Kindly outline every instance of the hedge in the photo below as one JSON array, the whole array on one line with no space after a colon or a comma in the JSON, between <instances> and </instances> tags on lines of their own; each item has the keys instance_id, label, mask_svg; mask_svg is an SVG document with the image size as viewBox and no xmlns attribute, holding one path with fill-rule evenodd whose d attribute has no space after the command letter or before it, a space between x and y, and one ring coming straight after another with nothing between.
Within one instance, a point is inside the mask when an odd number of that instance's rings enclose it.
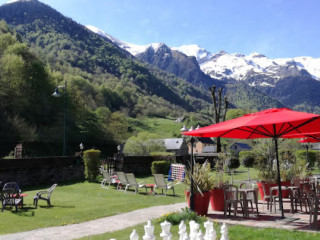
<instances>
[{"instance_id":1,"label":"hedge","mask_svg":"<svg viewBox=\"0 0 320 240\"><path fill-rule=\"evenodd\" d=\"M85 166L85 175L89 182L94 182L99 174L99 167L101 163L100 160L101 151L99 150L91 149L84 151L84 153L83 158Z\"/></svg>"}]
</instances>

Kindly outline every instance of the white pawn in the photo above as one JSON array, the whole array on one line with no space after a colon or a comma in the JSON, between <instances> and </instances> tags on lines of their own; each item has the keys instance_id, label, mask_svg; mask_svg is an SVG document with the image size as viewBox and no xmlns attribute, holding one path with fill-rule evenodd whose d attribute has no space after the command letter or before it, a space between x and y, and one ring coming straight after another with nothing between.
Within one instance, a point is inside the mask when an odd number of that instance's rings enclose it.
<instances>
[{"instance_id":1,"label":"white pawn","mask_svg":"<svg viewBox=\"0 0 320 240\"><path fill-rule=\"evenodd\" d=\"M143 237L143 240L155 240L156 238L153 234L154 230L154 226L152 224L151 226L151 221L149 220L147 225L144 226L145 234Z\"/></svg>"},{"instance_id":2,"label":"white pawn","mask_svg":"<svg viewBox=\"0 0 320 240\"><path fill-rule=\"evenodd\" d=\"M201 230L198 231L200 232L198 232L196 240L204 240L204 237Z\"/></svg>"},{"instance_id":3,"label":"white pawn","mask_svg":"<svg viewBox=\"0 0 320 240\"><path fill-rule=\"evenodd\" d=\"M139 236L134 228L130 236L130 240L139 240Z\"/></svg>"},{"instance_id":4,"label":"white pawn","mask_svg":"<svg viewBox=\"0 0 320 240\"><path fill-rule=\"evenodd\" d=\"M199 224L194 221L190 221L189 223L190 227L190 240L196 240L197 238L198 231L199 227Z\"/></svg>"},{"instance_id":5,"label":"white pawn","mask_svg":"<svg viewBox=\"0 0 320 240\"><path fill-rule=\"evenodd\" d=\"M171 240L172 236L171 232L170 234L171 223L167 222L169 221L165 221L160 224L160 225L162 229L162 232L160 233L160 237L164 238L162 239L165 240Z\"/></svg>"},{"instance_id":6,"label":"white pawn","mask_svg":"<svg viewBox=\"0 0 320 240\"><path fill-rule=\"evenodd\" d=\"M228 235L228 228L226 224L224 222L221 228L221 236L220 240L229 240Z\"/></svg>"},{"instance_id":7,"label":"white pawn","mask_svg":"<svg viewBox=\"0 0 320 240\"><path fill-rule=\"evenodd\" d=\"M181 240L190 240L187 234L183 237L183 239Z\"/></svg>"},{"instance_id":8,"label":"white pawn","mask_svg":"<svg viewBox=\"0 0 320 240\"><path fill-rule=\"evenodd\" d=\"M204 224L205 229L206 227L206 232L204 238L204 240L215 240L216 238L216 234L215 230L213 226L213 222L212 222L208 220L208 222L207 220Z\"/></svg>"},{"instance_id":9,"label":"white pawn","mask_svg":"<svg viewBox=\"0 0 320 240\"><path fill-rule=\"evenodd\" d=\"M180 236L179 240L184 240L186 235L188 237L186 224L185 224L183 220L182 220L180 224L179 225L179 231L178 233Z\"/></svg>"},{"instance_id":10,"label":"white pawn","mask_svg":"<svg viewBox=\"0 0 320 240\"><path fill-rule=\"evenodd\" d=\"M209 238L207 239L204 240L216 240L217 235L215 229L213 228L210 233L209 236Z\"/></svg>"}]
</instances>

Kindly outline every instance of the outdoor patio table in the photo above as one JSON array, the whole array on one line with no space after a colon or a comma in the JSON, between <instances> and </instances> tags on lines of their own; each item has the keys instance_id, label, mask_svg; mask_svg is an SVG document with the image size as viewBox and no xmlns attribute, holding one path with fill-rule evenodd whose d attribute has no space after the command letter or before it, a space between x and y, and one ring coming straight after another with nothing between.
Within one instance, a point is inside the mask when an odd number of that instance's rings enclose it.
<instances>
[{"instance_id":1,"label":"outdoor patio table","mask_svg":"<svg viewBox=\"0 0 320 240\"><path fill-rule=\"evenodd\" d=\"M289 195L291 208L290 213L294 213L293 196L293 189L299 189L299 187L293 186L281 186L281 191L283 190L287 190L289 191ZM273 186L275 187L270 187L271 199L271 200L275 198L273 197L279 196L277 192L277 194L273 194L278 191L278 186ZM276 204L274 199L274 207L276 213ZM272 211L272 202L271 204L270 211Z\"/></svg>"},{"instance_id":2,"label":"outdoor patio table","mask_svg":"<svg viewBox=\"0 0 320 240\"><path fill-rule=\"evenodd\" d=\"M23 205L24 197L28 195L26 194L19 194L19 198L21 198L21 200L20 204L19 204L22 209L23 207ZM15 196L14 196L15 198L17 197Z\"/></svg>"},{"instance_id":3,"label":"outdoor patio table","mask_svg":"<svg viewBox=\"0 0 320 240\"><path fill-rule=\"evenodd\" d=\"M239 187L238 192L241 194L243 199L244 199L243 203L245 212L245 216L248 217L249 217L249 213L248 206L247 197L249 193L253 193L255 206L256 206L256 212L259 217L258 204L257 192L256 189L248 189L240 188Z\"/></svg>"},{"instance_id":4,"label":"outdoor patio table","mask_svg":"<svg viewBox=\"0 0 320 240\"><path fill-rule=\"evenodd\" d=\"M154 190L155 184L146 184L145 186L148 188L150 188L150 192L149 190L148 194L153 194L151 193L155 194Z\"/></svg>"}]
</instances>

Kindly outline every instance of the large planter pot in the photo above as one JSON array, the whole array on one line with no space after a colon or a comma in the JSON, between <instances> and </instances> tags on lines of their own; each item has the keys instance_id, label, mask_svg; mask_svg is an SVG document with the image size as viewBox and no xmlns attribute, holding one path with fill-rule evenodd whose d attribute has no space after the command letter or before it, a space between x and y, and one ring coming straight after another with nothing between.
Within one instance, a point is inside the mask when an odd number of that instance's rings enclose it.
<instances>
[{"instance_id":1,"label":"large planter pot","mask_svg":"<svg viewBox=\"0 0 320 240\"><path fill-rule=\"evenodd\" d=\"M224 211L224 190L221 188L214 188L214 189L210 191L210 201L211 209L214 211Z\"/></svg>"},{"instance_id":2,"label":"large planter pot","mask_svg":"<svg viewBox=\"0 0 320 240\"><path fill-rule=\"evenodd\" d=\"M261 182L257 182L257 184L259 191L261 200L264 200L264 193L263 188ZM278 186L277 185L276 183L271 183L265 182L266 188L266 194L269 195L270 195L270 190L269 188L274 186Z\"/></svg>"},{"instance_id":3,"label":"large planter pot","mask_svg":"<svg viewBox=\"0 0 320 240\"><path fill-rule=\"evenodd\" d=\"M282 197L285 198L289 198L289 190L282 190ZM283 181L285 182L281 182L281 186L290 186L290 181Z\"/></svg>"},{"instance_id":4,"label":"large planter pot","mask_svg":"<svg viewBox=\"0 0 320 240\"><path fill-rule=\"evenodd\" d=\"M200 193L196 193L194 197L194 202L195 212L199 215L204 216L202 215L207 215L208 211L208 209L210 198L210 192L203 192L202 195ZM185 193L189 207L190 207L190 193L189 191L185 191Z\"/></svg>"},{"instance_id":5,"label":"large planter pot","mask_svg":"<svg viewBox=\"0 0 320 240\"><path fill-rule=\"evenodd\" d=\"M264 195L263 188L261 182L257 182L257 184L259 191L261 199L264 200ZM270 191L269 188L272 187L278 186L278 184L276 183L269 183L267 182L265 183L267 187L266 192L267 195L270 195ZM284 198L288 198L289 196L289 191L287 190L282 190L282 197ZM281 182L281 186L290 186L290 181L285 181L287 182ZM274 191L274 194L278 194L277 190L275 193Z\"/></svg>"}]
</instances>

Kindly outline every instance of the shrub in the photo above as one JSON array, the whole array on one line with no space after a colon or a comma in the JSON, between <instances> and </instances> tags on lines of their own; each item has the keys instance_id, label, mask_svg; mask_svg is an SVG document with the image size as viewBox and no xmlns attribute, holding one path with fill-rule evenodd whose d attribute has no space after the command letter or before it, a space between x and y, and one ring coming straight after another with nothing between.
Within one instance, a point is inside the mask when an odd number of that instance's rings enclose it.
<instances>
[{"instance_id":1,"label":"shrub","mask_svg":"<svg viewBox=\"0 0 320 240\"><path fill-rule=\"evenodd\" d=\"M313 150L309 150L308 153L308 167L310 168L314 167L316 160L316 152L318 151ZM305 160L307 159L306 150L298 150L295 152L295 156L298 162L299 161Z\"/></svg>"},{"instance_id":2,"label":"shrub","mask_svg":"<svg viewBox=\"0 0 320 240\"><path fill-rule=\"evenodd\" d=\"M234 157L231 157L227 159L227 167L230 169L235 169L239 167L240 166L240 162L238 158Z\"/></svg>"},{"instance_id":3,"label":"shrub","mask_svg":"<svg viewBox=\"0 0 320 240\"><path fill-rule=\"evenodd\" d=\"M255 162L255 160L254 153L253 153L249 151L241 151L239 154L239 158L241 162L242 165L247 168L252 168Z\"/></svg>"},{"instance_id":4,"label":"shrub","mask_svg":"<svg viewBox=\"0 0 320 240\"><path fill-rule=\"evenodd\" d=\"M173 156L176 155L172 152L150 152L150 156Z\"/></svg>"},{"instance_id":5,"label":"shrub","mask_svg":"<svg viewBox=\"0 0 320 240\"><path fill-rule=\"evenodd\" d=\"M176 212L168 213L163 215L159 218L157 219L157 223L161 223L165 221L165 220L169 222L173 225L179 225L182 220L187 224L192 220L200 224L203 224L207 219L206 217L197 215L196 212L191 211L190 212L188 208L184 208L181 212Z\"/></svg>"},{"instance_id":6,"label":"shrub","mask_svg":"<svg viewBox=\"0 0 320 240\"><path fill-rule=\"evenodd\" d=\"M320 153L318 150L316 153L316 160L318 168L320 169Z\"/></svg>"},{"instance_id":7,"label":"shrub","mask_svg":"<svg viewBox=\"0 0 320 240\"><path fill-rule=\"evenodd\" d=\"M151 170L152 174L168 174L170 167L170 163L165 161L153 161L152 164Z\"/></svg>"},{"instance_id":8,"label":"shrub","mask_svg":"<svg viewBox=\"0 0 320 240\"><path fill-rule=\"evenodd\" d=\"M253 167L255 159L251 156L248 156L244 158L241 160L241 163L244 167L249 168Z\"/></svg>"},{"instance_id":9,"label":"shrub","mask_svg":"<svg viewBox=\"0 0 320 240\"><path fill-rule=\"evenodd\" d=\"M84 156L83 156L85 167L85 175L88 180L88 181L92 182L95 181L99 173L100 159L101 152L102 151L98 150L91 149L89 150L84 151Z\"/></svg>"}]
</instances>

